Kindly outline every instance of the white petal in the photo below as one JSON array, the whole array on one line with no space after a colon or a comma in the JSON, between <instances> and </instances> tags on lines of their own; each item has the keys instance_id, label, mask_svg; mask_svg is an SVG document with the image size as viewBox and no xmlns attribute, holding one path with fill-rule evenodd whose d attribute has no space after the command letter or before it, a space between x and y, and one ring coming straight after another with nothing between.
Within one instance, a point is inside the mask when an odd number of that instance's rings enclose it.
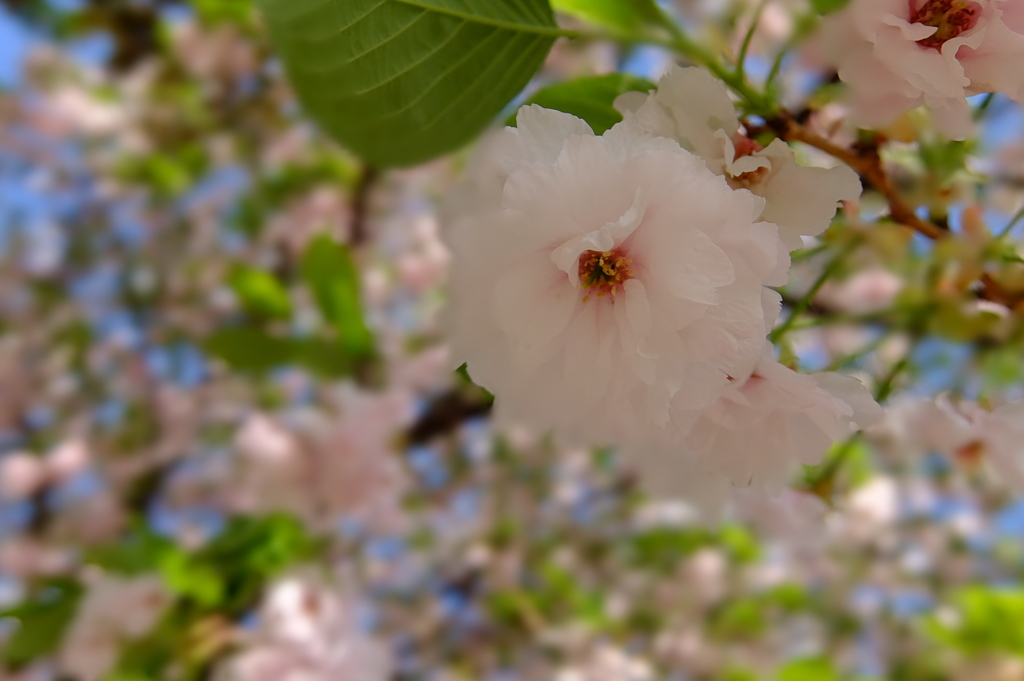
<instances>
[{"instance_id":1,"label":"white petal","mask_svg":"<svg viewBox=\"0 0 1024 681\"><path fill-rule=\"evenodd\" d=\"M575 135L593 136L593 131L587 123L578 117L562 112L541 107L537 105L527 105L520 109L516 118L520 142L528 160L552 163L557 159L566 140Z\"/></svg>"},{"instance_id":2,"label":"white petal","mask_svg":"<svg viewBox=\"0 0 1024 681\"><path fill-rule=\"evenodd\" d=\"M644 286L638 279L629 279L624 283L625 305L630 325L638 338L643 338L649 333L652 323L652 315L650 306Z\"/></svg>"},{"instance_id":3,"label":"white petal","mask_svg":"<svg viewBox=\"0 0 1024 681\"><path fill-rule=\"evenodd\" d=\"M500 276L494 287L494 307L492 314L499 328L511 337L528 346L539 346L548 343L565 329L579 301L580 293L570 285L563 273L554 267L542 257L529 257Z\"/></svg>"},{"instance_id":4,"label":"white petal","mask_svg":"<svg viewBox=\"0 0 1024 681\"><path fill-rule=\"evenodd\" d=\"M814 236L820 234L829 226L841 200L852 201L860 197L862 189L861 183L856 173L849 166L842 165L827 169L823 168L798 166L791 148L781 140L775 140L765 149L754 154L771 160L771 173L762 185L753 187L753 191L767 199L762 219L779 226L780 236L788 249L792 251L802 247L801 236Z\"/></svg>"}]
</instances>

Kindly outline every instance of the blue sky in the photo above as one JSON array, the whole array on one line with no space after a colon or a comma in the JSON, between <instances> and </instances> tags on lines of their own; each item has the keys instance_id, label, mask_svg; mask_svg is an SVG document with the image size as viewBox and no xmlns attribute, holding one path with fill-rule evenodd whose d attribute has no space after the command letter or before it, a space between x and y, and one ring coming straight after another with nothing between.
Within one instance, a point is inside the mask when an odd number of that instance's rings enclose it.
<instances>
[{"instance_id":1,"label":"blue sky","mask_svg":"<svg viewBox=\"0 0 1024 681\"><path fill-rule=\"evenodd\" d=\"M22 59L25 53L35 41L34 36L15 20L5 6L0 5L0 87L10 87L18 82Z\"/></svg>"}]
</instances>

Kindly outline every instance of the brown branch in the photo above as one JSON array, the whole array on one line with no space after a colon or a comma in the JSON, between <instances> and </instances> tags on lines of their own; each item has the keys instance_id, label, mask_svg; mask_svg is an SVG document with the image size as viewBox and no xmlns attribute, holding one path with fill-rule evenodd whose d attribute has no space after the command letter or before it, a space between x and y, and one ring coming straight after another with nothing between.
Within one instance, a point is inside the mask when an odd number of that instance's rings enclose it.
<instances>
[{"instance_id":1,"label":"brown branch","mask_svg":"<svg viewBox=\"0 0 1024 681\"><path fill-rule=\"evenodd\" d=\"M908 227L930 239L939 241L952 235L950 231L919 217L893 186L889 179L877 150L861 153L838 145L801 124L788 112L784 112L768 124L784 140L802 142L825 152L848 165L886 198L891 219ZM984 299L1004 305L1012 309L1022 302L1021 297L1005 290L991 275L985 273L979 278L982 285L981 295Z\"/></svg>"}]
</instances>

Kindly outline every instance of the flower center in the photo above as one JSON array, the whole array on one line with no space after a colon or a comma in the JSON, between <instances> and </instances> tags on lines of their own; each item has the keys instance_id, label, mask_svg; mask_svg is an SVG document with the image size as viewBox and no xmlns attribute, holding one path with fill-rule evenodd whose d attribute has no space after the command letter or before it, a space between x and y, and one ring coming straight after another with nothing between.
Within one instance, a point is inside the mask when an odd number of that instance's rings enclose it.
<instances>
[{"instance_id":1,"label":"flower center","mask_svg":"<svg viewBox=\"0 0 1024 681\"><path fill-rule=\"evenodd\" d=\"M733 189L749 189L757 186L766 180L771 171L769 167L761 167L754 170L727 177L727 181ZM732 138L734 149L734 162L741 158L749 156L765 148L756 141L750 138L741 132L737 132Z\"/></svg>"},{"instance_id":2,"label":"flower center","mask_svg":"<svg viewBox=\"0 0 1024 681\"><path fill-rule=\"evenodd\" d=\"M915 9L918 0L909 0L911 13L910 22L934 27L938 29L934 34L916 42L925 47L941 50L943 44L975 26L982 8L977 3L966 0L925 0L923 4Z\"/></svg>"},{"instance_id":3,"label":"flower center","mask_svg":"<svg viewBox=\"0 0 1024 681\"><path fill-rule=\"evenodd\" d=\"M625 281L632 277L630 266L631 261L620 248L609 251L601 251L587 250L580 255L578 272L581 287L591 290L582 300L586 301L594 291L599 298L608 295L614 297L622 287Z\"/></svg>"}]
</instances>

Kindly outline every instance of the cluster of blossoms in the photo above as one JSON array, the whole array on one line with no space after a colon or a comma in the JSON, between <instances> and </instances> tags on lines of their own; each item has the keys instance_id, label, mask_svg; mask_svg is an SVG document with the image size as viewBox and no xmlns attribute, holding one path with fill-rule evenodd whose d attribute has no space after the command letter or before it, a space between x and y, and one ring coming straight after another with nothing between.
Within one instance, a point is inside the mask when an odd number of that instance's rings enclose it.
<instances>
[{"instance_id":1,"label":"cluster of blossoms","mask_svg":"<svg viewBox=\"0 0 1024 681\"><path fill-rule=\"evenodd\" d=\"M224 681L236 679L240 681L313 681L358 678L368 681L384 681L392 676L392 663L388 648L361 631L349 597L312 570L301 571L280 580L270 588L258 614L258 623L255 629L241 633L242 650L223 664L218 677Z\"/></svg>"},{"instance_id":2,"label":"cluster of blossoms","mask_svg":"<svg viewBox=\"0 0 1024 681\"><path fill-rule=\"evenodd\" d=\"M565 441L583 445L615 445L637 460L652 484L677 492L710 482L775 489L783 485L794 463L817 464L829 445L875 420L879 409L857 380L832 374L802 376L775 361L766 336L779 314L780 296L767 287L786 284L791 251L827 227L840 201L858 199L861 185L851 169L801 167L786 143L778 139L765 148L745 135L724 86L703 70L677 68L663 78L656 93L626 95L616 103L626 118L600 137L574 116L530 105L520 111L517 129L507 128L485 147L470 175L472 184L460 193L446 234L452 250L451 303L445 316L456 362L465 361L473 378L495 394L499 419L552 430Z\"/></svg>"},{"instance_id":3,"label":"cluster of blossoms","mask_svg":"<svg viewBox=\"0 0 1024 681\"><path fill-rule=\"evenodd\" d=\"M911 459L930 452L937 453L970 469L983 466L992 471L999 480L1015 489L1024 489L1024 471L1021 460L1021 453L1024 448L1024 401L1009 402L990 411L975 402L955 399L944 394L935 399L918 398L898 401L886 409L884 421L868 432L883 450L895 459Z\"/></svg>"},{"instance_id":4,"label":"cluster of blossoms","mask_svg":"<svg viewBox=\"0 0 1024 681\"><path fill-rule=\"evenodd\" d=\"M1024 5L1016 0L854 0L843 10L828 18L823 36L826 48L842 79L851 89L850 106L858 124L874 127L890 124L900 113L928 104L940 128L956 139L965 139L974 129L966 96L990 92L1001 92L1018 101L1024 99L1024 72L1018 67L1024 57Z\"/></svg>"}]
</instances>

